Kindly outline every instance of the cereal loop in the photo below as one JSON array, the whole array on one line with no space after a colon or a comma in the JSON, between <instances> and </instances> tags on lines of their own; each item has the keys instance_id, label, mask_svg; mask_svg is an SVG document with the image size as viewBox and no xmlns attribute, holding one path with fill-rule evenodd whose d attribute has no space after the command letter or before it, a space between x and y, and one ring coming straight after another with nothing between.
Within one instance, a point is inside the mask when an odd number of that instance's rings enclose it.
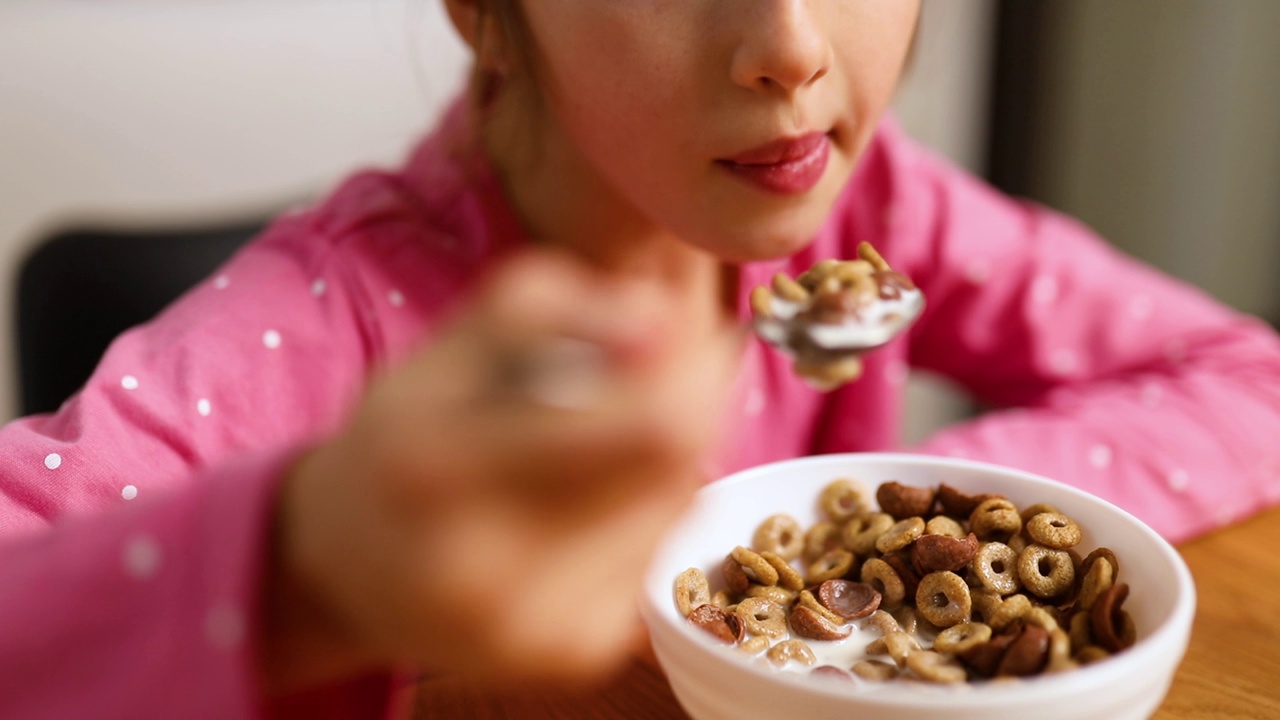
<instances>
[{"instance_id":1,"label":"cereal loop","mask_svg":"<svg viewBox=\"0 0 1280 720\"><path fill-rule=\"evenodd\" d=\"M815 640L830 641L846 639L852 632L852 627L841 627L839 623L832 622L825 615L805 606L797 606L791 610L789 618L790 627L798 635Z\"/></svg>"},{"instance_id":2,"label":"cereal loop","mask_svg":"<svg viewBox=\"0 0 1280 720\"><path fill-rule=\"evenodd\" d=\"M911 653L920 650L919 642L911 635L905 632L900 631L887 634L883 637L886 651L899 667L903 667Z\"/></svg>"},{"instance_id":3,"label":"cereal loop","mask_svg":"<svg viewBox=\"0 0 1280 720\"><path fill-rule=\"evenodd\" d=\"M762 635L758 635L747 639L738 644L737 648L743 652L750 655L757 655L770 647L770 639Z\"/></svg>"},{"instance_id":4,"label":"cereal loop","mask_svg":"<svg viewBox=\"0 0 1280 720\"><path fill-rule=\"evenodd\" d=\"M920 678L930 682L947 684L963 682L968 677L964 668L955 657L948 655L943 655L936 652L920 650L910 653L907 657L907 667Z\"/></svg>"},{"instance_id":5,"label":"cereal loop","mask_svg":"<svg viewBox=\"0 0 1280 720\"><path fill-rule=\"evenodd\" d=\"M1089 567L1082 581L1082 586L1076 605L1079 609L1086 610L1091 609L1099 597L1114 585L1114 571L1110 561L1104 557L1098 557Z\"/></svg>"},{"instance_id":6,"label":"cereal loop","mask_svg":"<svg viewBox=\"0 0 1280 720\"><path fill-rule=\"evenodd\" d=\"M1059 510L1053 505L1046 503L1036 503L1023 509L1020 514L1021 519L1025 528L1031 518L1042 513L1059 513Z\"/></svg>"},{"instance_id":7,"label":"cereal loop","mask_svg":"<svg viewBox=\"0 0 1280 720\"><path fill-rule=\"evenodd\" d=\"M752 634L772 638L778 638L786 634L787 627L785 607L765 598L747 598L740 602L734 612L739 616L748 631Z\"/></svg>"},{"instance_id":8,"label":"cereal loop","mask_svg":"<svg viewBox=\"0 0 1280 720\"><path fill-rule=\"evenodd\" d=\"M748 598L763 598L784 606L789 606L795 599L798 593L780 586L767 586L751 584L745 593Z\"/></svg>"},{"instance_id":9,"label":"cereal loop","mask_svg":"<svg viewBox=\"0 0 1280 720\"><path fill-rule=\"evenodd\" d=\"M1030 545L1019 555L1017 564L1019 579L1028 591L1041 598L1053 598L1063 595L1072 589L1075 579L1075 569L1070 557L1064 550L1057 550L1038 545Z\"/></svg>"},{"instance_id":10,"label":"cereal loop","mask_svg":"<svg viewBox=\"0 0 1280 720\"><path fill-rule=\"evenodd\" d=\"M1002 630L1025 616L1032 608L1031 602L1027 596L1020 594L1015 594L1002 599L991 607L989 612L983 614L985 622L996 631Z\"/></svg>"},{"instance_id":11,"label":"cereal loop","mask_svg":"<svg viewBox=\"0 0 1280 720\"><path fill-rule=\"evenodd\" d=\"M1021 530L1022 522L1016 507L1012 502L1002 498L990 498L980 503L969 517L971 531L981 540L1007 540L1015 535Z\"/></svg>"},{"instance_id":12,"label":"cereal loop","mask_svg":"<svg viewBox=\"0 0 1280 720\"><path fill-rule=\"evenodd\" d=\"M788 661L795 661L807 666L815 665L817 660L811 649L802 640L790 639L779 643L770 648L766 654L770 662L779 667L786 665Z\"/></svg>"},{"instance_id":13,"label":"cereal loop","mask_svg":"<svg viewBox=\"0 0 1280 720\"><path fill-rule=\"evenodd\" d=\"M838 625L843 623L845 619L827 608L820 601L810 590L806 589L799 594L796 603L796 607L805 607L810 609L822 616L834 624Z\"/></svg>"},{"instance_id":14,"label":"cereal loop","mask_svg":"<svg viewBox=\"0 0 1280 720\"><path fill-rule=\"evenodd\" d=\"M1050 512L1042 512L1031 517L1026 526L1027 535L1036 543L1051 548L1061 550L1073 547L1082 540L1082 532L1078 524L1064 515Z\"/></svg>"},{"instance_id":15,"label":"cereal loop","mask_svg":"<svg viewBox=\"0 0 1280 720\"><path fill-rule=\"evenodd\" d=\"M962 538L966 536L966 532L960 522L946 515L937 515L926 522L925 535L938 535L955 538Z\"/></svg>"},{"instance_id":16,"label":"cereal loop","mask_svg":"<svg viewBox=\"0 0 1280 720\"><path fill-rule=\"evenodd\" d=\"M965 622L947 628L939 633L934 642L934 649L940 652L959 654L977 645L988 641L992 635L992 628L984 623L976 622Z\"/></svg>"},{"instance_id":17,"label":"cereal loop","mask_svg":"<svg viewBox=\"0 0 1280 720\"><path fill-rule=\"evenodd\" d=\"M1078 664L1071 657L1071 642L1067 633L1061 628L1049 631L1049 651L1048 662L1044 669L1045 673L1054 673L1077 668Z\"/></svg>"},{"instance_id":18,"label":"cereal loop","mask_svg":"<svg viewBox=\"0 0 1280 720\"><path fill-rule=\"evenodd\" d=\"M880 606L885 609L894 609L901 605L905 597L905 588L902 580L894 569L883 560L878 558L872 558L864 563L861 570L860 577L862 582L869 585L881 594Z\"/></svg>"},{"instance_id":19,"label":"cereal loop","mask_svg":"<svg viewBox=\"0 0 1280 720\"><path fill-rule=\"evenodd\" d=\"M895 616L882 609L874 612L867 623L883 635L903 631Z\"/></svg>"},{"instance_id":20,"label":"cereal loop","mask_svg":"<svg viewBox=\"0 0 1280 720\"><path fill-rule=\"evenodd\" d=\"M804 537L804 545L803 556L806 561L811 562L815 561L830 551L842 546L840 526L830 521L821 521L810 527Z\"/></svg>"},{"instance_id":21,"label":"cereal loop","mask_svg":"<svg viewBox=\"0 0 1280 720\"><path fill-rule=\"evenodd\" d=\"M982 587L1000 595L1010 595L1020 588L1017 571L1018 554L1005 544L997 542L990 542L980 546L970 565L972 573Z\"/></svg>"},{"instance_id":22,"label":"cereal loop","mask_svg":"<svg viewBox=\"0 0 1280 720\"><path fill-rule=\"evenodd\" d=\"M779 513L766 518L755 530L752 541L752 548L761 553L772 553L788 561L798 558L803 550L805 543L805 534L799 522L790 515Z\"/></svg>"},{"instance_id":23,"label":"cereal loop","mask_svg":"<svg viewBox=\"0 0 1280 720\"><path fill-rule=\"evenodd\" d=\"M691 567L682 572L676 579L674 589L677 607L682 616L688 617L695 607L711 603L711 598L709 585L704 573L699 568Z\"/></svg>"},{"instance_id":24,"label":"cereal loop","mask_svg":"<svg viewBox=\"0 0 1280 720\"><path fill-rule=\"evenodd\" d=\"M831 579L843 578L852 568L855 559L853 554L842 548L838 548L825 554L809 566L807 573L807 584L815 585Z\"/></svg>"},{"instance_id":25,"label":"cereal loop","mask_svg":"<svg viewBox=\"0 0 1280 720\"><path fill-rule=\"evenodd\" d=\"M862 558L873 554L878 538L892 527L895 522L892 516L885 513L874 513L866 518L861 530L850 537L846 537L846 547Z\"/></svg>"},{"instance_id":26,"label":"cereal loop","mask_svg":"<svg viewBox=\"0 0 1280 720\"><path fill-rule=\"evenodd\" d=\"M778 576L777 585L791 591L798 591L804 588L804 581L800 573L781 556L770 551L761 551L760 556L774 568Z\"/></svg>"},{"instance_id":27,"label":"cereal loop","mask_svg":"<svg viewBox=\"0 0 1280 720\"><path fill-rule=\"evenodd\" d=\"M900 521L894 524L879 537L875 543L876 550L882 553L890 553L906 547L922 536L926 524L921 517L915 516Z\"/></svg>"},{"instance_id":28,"label":"cereal loop","mask_svg":"<svg viewBox=\"0 0 1280 720\"><path fill-rule=\"evenodd\" d=\"M890 680L898 676L899 671L896 665L877 660L861 660L852 667L853 673L864 680L879 682Z\"/></svg>"},{"instance_id":29,"label":"cereal loop","mask_svg":"<svg viewBox=\"0 0 1280 720\"><path fill-rule=\"evenodd\" d=\"M1099 558L1105 557L1111 565L1113 580L1118 582L1120 570L1120 566L1118 560L1113 551L1105 547L1100 547L1089 553L1083 560L1080 567L1080 572L1082 576L1087 574L1092 564Z\"/></svg>"},{"instance_id":30,"label":"cereal loop","mask_svg":"<svg viewBox=\"0 0 1280 720\"><path fill-rule=\"evenodd\" d=\"M1089 612L1091 620L1092 635L1103 648L1113 653L1130 647L1136 640L1136 630L1130 614L1121 608L1129 593L1129 586L1124 583L1118 583L1102 594Z\"/></svg>"},{"instance_id":31,"label":"cereal loop","mask_svg":"<svg viewBox=\"0 0 1280 720\"><path fill-rule=\"evenodd\" d=\"M928 574L922 578L916 596L916 610L923 618L937 627L946 628L968 621L972 610L972 603L969 587L959 575L948 571L941 571Z\"/></svg>"},{"instance_id":32,"label":"cereal loop","mask_svg":"<svg viewBox=\"0 0 1280 720\"><path fill-rule=\"evenodd\" d=\"M865 511L866 507L865 496L865 491L861 485L849 479L841 479L833 482L824 487L819 496L819 506L833 520L840 522L848 519Z\"/></svg>"}]
</instances>

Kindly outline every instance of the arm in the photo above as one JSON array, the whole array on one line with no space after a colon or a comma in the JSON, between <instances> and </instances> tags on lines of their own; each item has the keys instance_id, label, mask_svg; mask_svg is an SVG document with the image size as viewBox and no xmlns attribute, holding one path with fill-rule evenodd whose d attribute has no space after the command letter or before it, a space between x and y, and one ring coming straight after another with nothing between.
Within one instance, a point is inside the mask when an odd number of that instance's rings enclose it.
<instances>
[{"instance_id":1,"label":"arm","mask_svg":"<svg viewBox=\"0 0 1280 720\"><path fill-rule=\"evenodd\" d=\"M898 138L890 141L891 188L905 218L897 244L931 304L909 341L911 363L956 380L998 410L940 433L922 449L1012 465L1069 482L1127 508L1171 540L1184 539L1230 522L1280 499L1280 347L1274 332L1258 320L1231 311L1191 287L1153 272L1108 246L1082 225L1035 205L1012 201Z\"/></svg>"}]
</instances>

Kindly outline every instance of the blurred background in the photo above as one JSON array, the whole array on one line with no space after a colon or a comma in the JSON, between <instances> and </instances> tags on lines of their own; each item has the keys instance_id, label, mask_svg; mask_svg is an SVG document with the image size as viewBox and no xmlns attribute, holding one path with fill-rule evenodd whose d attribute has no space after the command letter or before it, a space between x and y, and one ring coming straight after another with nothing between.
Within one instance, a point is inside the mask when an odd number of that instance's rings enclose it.
<instances>
[{"instance_id":1,"label":"blurred background","mask_svg":"<svg viewBox=\"0 0 1280 720\"><path fill-rule=\"evenodd\" d=\"M204 275L274 215L312 200L357 166L395 163L461 84L467 58L433 0L7 0L0 7L0 335L0 419L55 408L87 375L111 336L148 316ZM918 53L895 107L912 135L1010 193L1032 198L1083 219L1120 248L1203 288L1235 307L1275 323L1280 312L1280 169L1280 3L1276 0L926 0ZM972 410L968 398L936 377L912 375L905 435L911 441Z\"/></svg>"}]
</instances>

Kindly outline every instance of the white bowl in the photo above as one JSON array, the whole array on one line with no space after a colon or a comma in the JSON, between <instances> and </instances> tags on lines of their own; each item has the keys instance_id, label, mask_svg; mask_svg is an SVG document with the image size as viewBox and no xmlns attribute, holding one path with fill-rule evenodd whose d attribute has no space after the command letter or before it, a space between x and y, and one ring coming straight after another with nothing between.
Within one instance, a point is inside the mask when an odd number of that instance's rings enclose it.
<instances>
[{"instance_id":1,"label":"white bowl","mask_svg":"<svg viewBox=\"0 0 1280 720\"><path fill-rule=\"evenodd\" d=\"M742 471L700 489L693 507L664 540L648 570L641 608L656 654L681 705L694 720L803 717L807 720L892 718L896 720L984 720L1023 716L1043 720L1074 718L1143 719L1156 712L1187 646L1195 605L1195 592L1189 571L1173 547L1133 516L1109 503L1061 483L1031 474L984 463L897 454L849 454L820 456L776 463ZM1139 639L1133 647L1106 660L1068 672L1008 682L929 686L918 683L831 683L799 673L779 671L721 644L691 625L676 610L673 591L674 577L689 567L701 568L716 587L721 561L735 545L749 545L755 527L768 515L786 511L807 527L817 520L816 497L823 486L839 477L857 478L873 490L879 483L895 479L903 484L935 486L942 481L963 491L1002 493L1021 508L1037 502L1049 503L1077 521L1084 531L1081 551L1105 545L1115 551L1121 567L1120 579L1132 588L1124 606L1134 619Z\"/></svg>"}]
</instances>

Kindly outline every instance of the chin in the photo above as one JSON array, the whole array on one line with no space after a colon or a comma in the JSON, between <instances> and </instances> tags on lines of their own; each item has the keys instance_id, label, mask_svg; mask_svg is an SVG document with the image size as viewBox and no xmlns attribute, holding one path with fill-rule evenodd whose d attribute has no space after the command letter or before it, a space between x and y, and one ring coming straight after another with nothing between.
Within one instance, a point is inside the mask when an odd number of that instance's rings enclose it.
<instances>
[{"instance_id":1,"label":"chin","mask_svg":"<svg viewBox=\"0 0 1280 720\"><path fill-rule=\"evenodd\" d=\"M812 243L826 218L824 213L812 218L796 216L753 218L745 222L734 223L735 227L720 237L712 250L723 259L735 262L750 262L774 260L794 255Z\"/></svg>"}]
</instances>

